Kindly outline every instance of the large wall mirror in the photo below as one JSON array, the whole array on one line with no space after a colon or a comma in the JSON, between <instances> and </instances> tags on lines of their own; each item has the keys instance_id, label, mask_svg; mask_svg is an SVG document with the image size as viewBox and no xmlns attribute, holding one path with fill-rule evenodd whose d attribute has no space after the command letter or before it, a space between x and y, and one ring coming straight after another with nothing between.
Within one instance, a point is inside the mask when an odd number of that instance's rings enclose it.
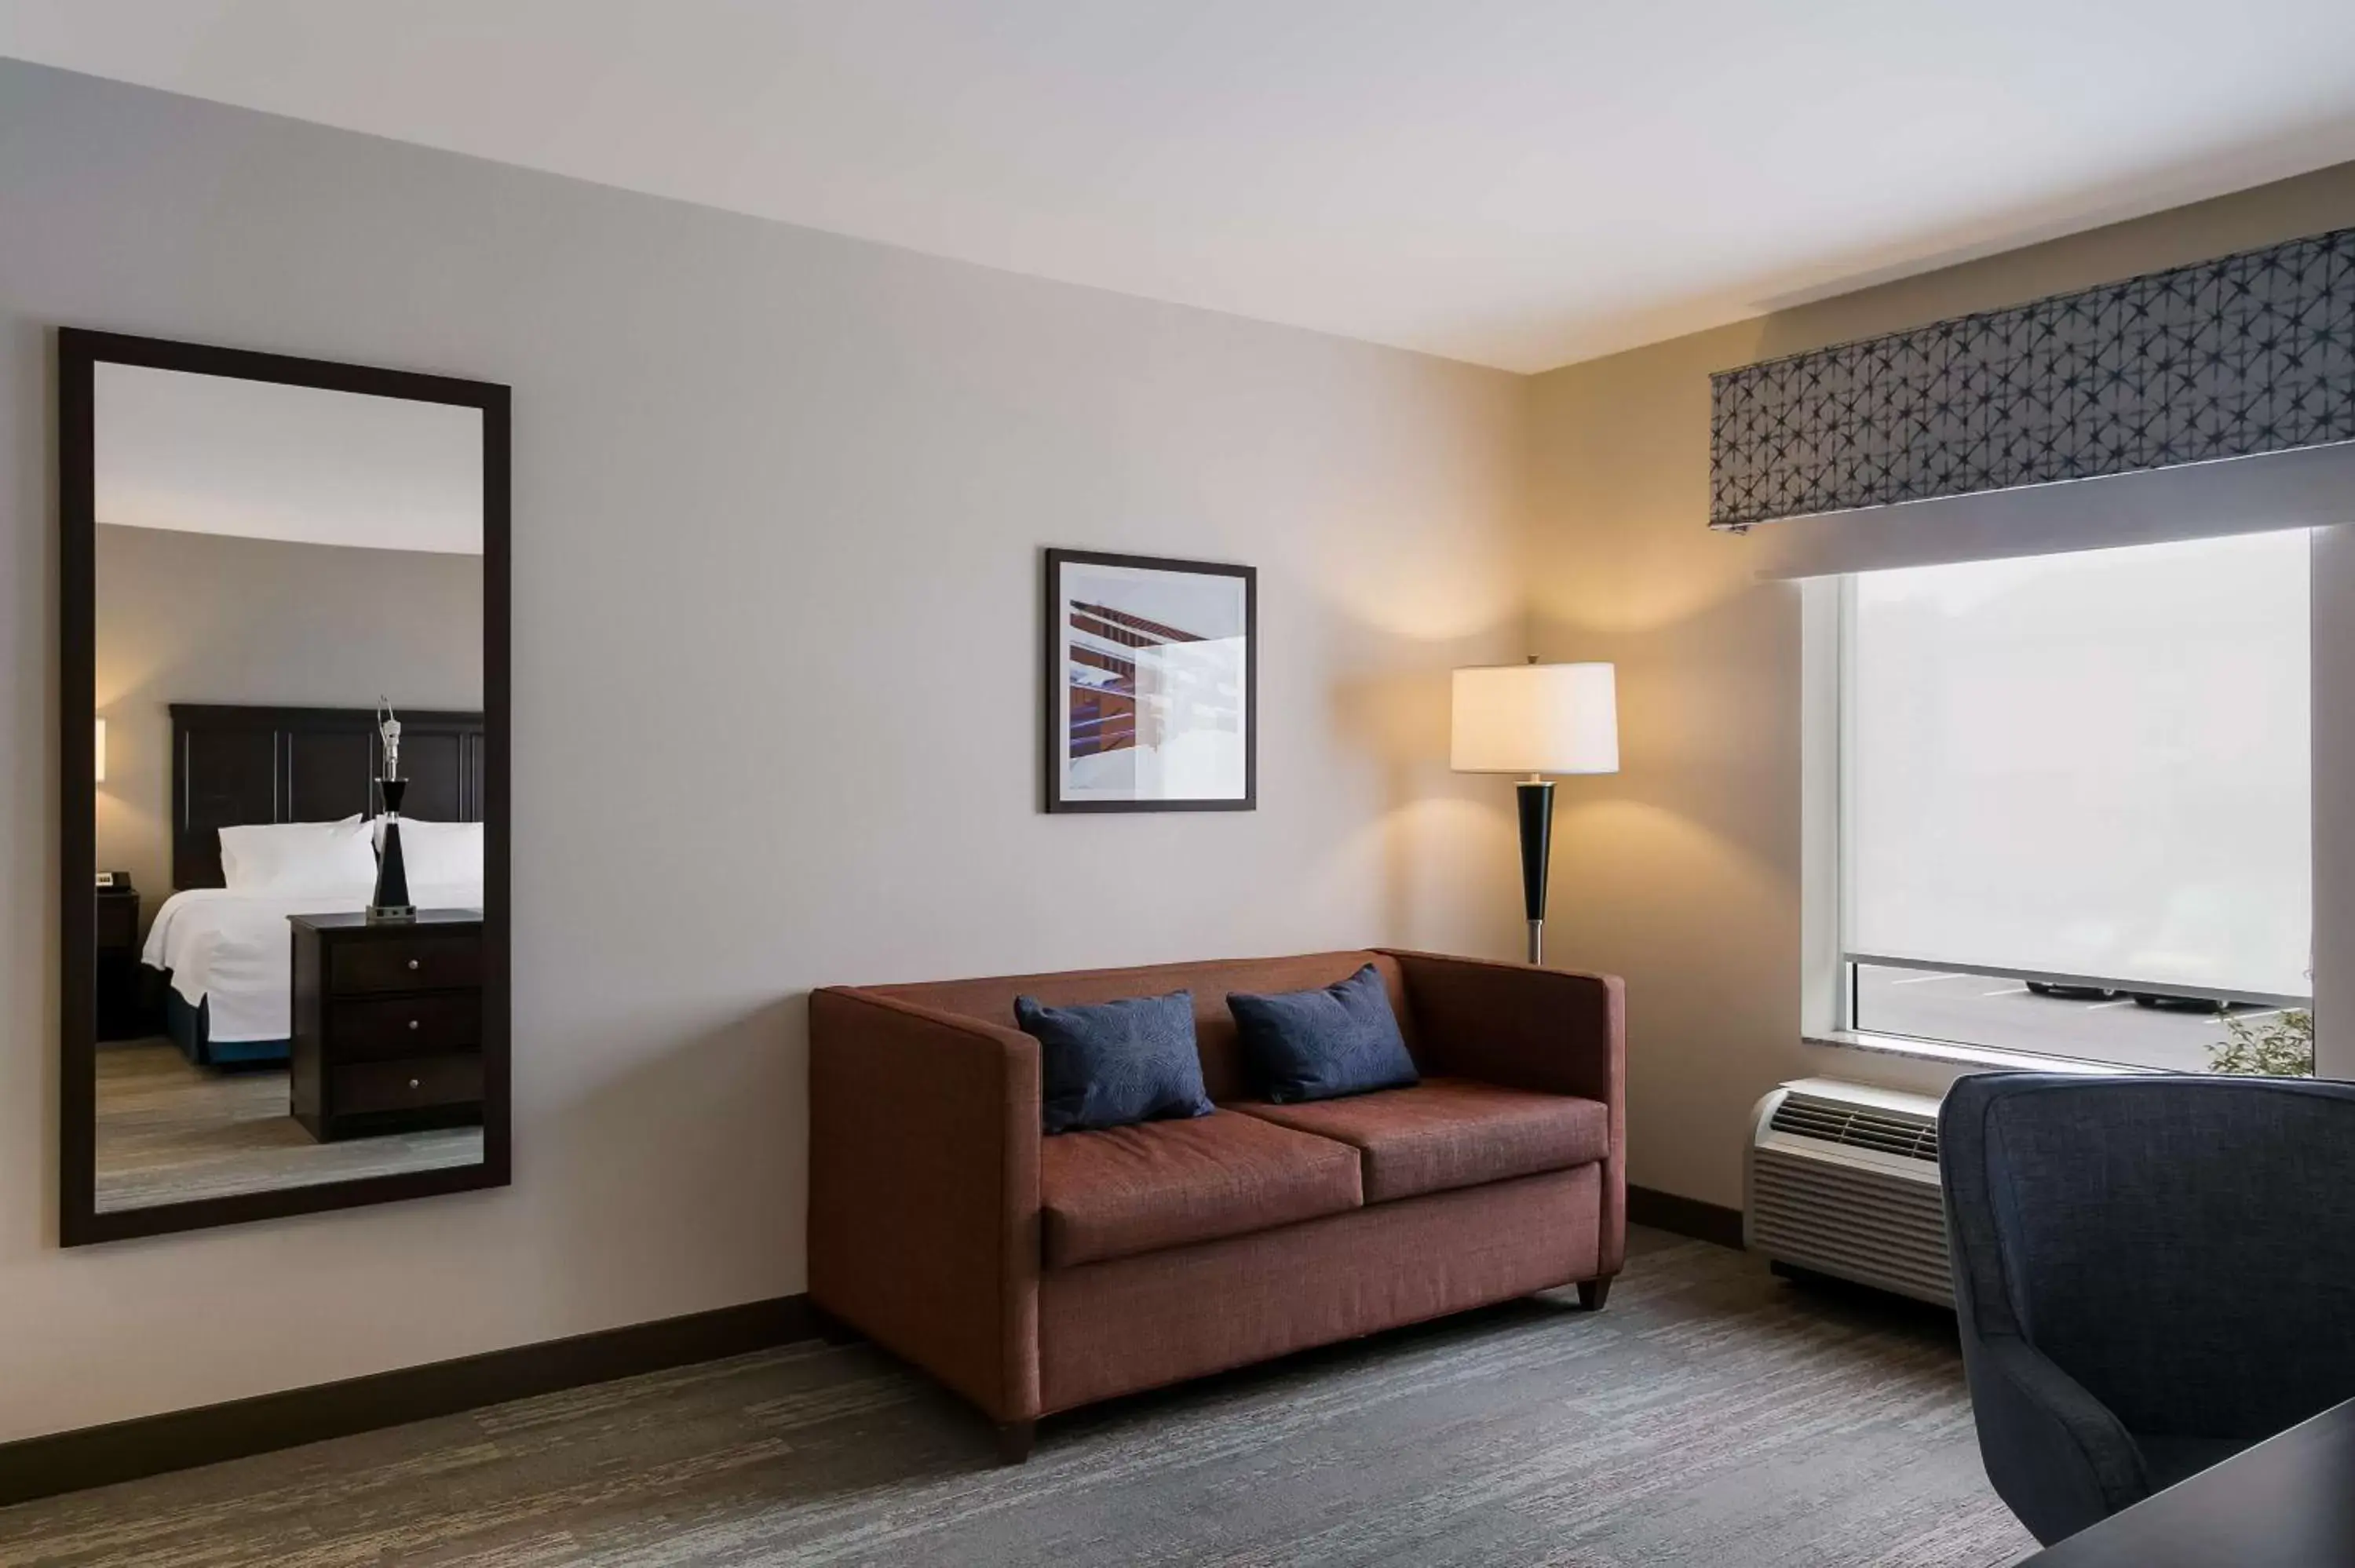
<instances>
[{"instance_id":1,"label":"large wall mirror","mask_svg":"<svg viewBox=\"0 0 2355 1568\"><path fill-rule=\"evenodd\" d=\"M59 333L63 951L61 1240L69 1245L504 1184L508 1180L507 388L481 382L68 329Z\"/></svg>"}]
</instances>

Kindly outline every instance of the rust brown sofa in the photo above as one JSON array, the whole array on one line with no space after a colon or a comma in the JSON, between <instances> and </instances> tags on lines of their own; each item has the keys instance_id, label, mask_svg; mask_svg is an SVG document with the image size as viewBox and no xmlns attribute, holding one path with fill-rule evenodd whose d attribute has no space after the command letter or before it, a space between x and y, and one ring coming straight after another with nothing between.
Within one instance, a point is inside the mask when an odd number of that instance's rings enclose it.
<instances>
[{"instance_id":1,"label":"rust brown sofa","mask_svg":"<svg viewBox=\"0 0 2355 1568\"><path fill-rule=\"evenodd\" d=\"M996 1421L1008 1457L1027 1455L1037 1418L1107 1398L1574 1282L1587 1307L1599 1308L1624 1255L1624 1030L1618 980L1387 949L818 991L811 998L809 1292L818 1308L935 1375ZM1017 994L1067 1006L1181 990L1193 991L1204 1083L1220 1109L1207 1117L1042 1138L1039 1046L1012 1023ZM1380 969L1424 1082L1418 1086L1298 1106L1251 1100L1227 995L1329 985L1370 961Z\"/></svg>"}]
</instances>

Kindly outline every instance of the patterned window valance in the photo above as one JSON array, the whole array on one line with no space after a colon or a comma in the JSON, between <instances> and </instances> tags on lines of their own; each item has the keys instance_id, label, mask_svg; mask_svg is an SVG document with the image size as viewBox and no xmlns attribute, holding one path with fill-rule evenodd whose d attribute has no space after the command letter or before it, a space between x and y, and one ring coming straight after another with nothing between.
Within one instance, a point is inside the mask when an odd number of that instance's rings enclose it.
<instances>
[{"instance_id":1,"label":"patterned window valance","mask_svg":"<svg viewBox=\"0 0 2355 1568\"><path fill-rule=\"evenodd\" d=\"M1735 528L1770 520L2128 472L2355 440L2355 228L2036 302L1742 367L1713 376L1711 526Z\"/></svg>"}]
</instances>

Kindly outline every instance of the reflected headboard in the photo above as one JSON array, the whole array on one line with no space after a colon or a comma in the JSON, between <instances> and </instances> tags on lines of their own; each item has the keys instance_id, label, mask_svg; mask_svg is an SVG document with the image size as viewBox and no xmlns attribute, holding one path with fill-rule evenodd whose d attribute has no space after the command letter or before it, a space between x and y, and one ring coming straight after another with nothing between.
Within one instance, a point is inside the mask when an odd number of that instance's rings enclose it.
<instances>
[{"instance_id":1,"label":"reflected headboard","mask_svg":"<svg viewBox=\"0 0 2355 1568\"><path fill-rule=\"evenodd\" d=\"M228 826L340 820L357 813L373 815L381 808L375 783L381 748L373 708L281 707L176 704L169 705L173 727L173 878L176 890L224 886L218 831ZM438 821L480 821L485 801L485 750L482 713L400 710L402 773L410 780L402 815Z\"/></svg>"}]
</instances>

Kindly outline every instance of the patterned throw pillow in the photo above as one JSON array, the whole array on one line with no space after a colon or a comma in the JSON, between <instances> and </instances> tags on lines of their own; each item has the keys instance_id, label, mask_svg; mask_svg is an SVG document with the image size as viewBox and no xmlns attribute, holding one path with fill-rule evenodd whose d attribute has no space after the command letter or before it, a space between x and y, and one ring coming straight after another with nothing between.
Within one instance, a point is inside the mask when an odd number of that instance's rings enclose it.
<instances>
[{"instance_id":1,"label":"patterned throw pillow","mask_svg":"<svg viewBox=\"0 0 2355 1568\"><path fill-rule=\"evenodd\" d=\"M1405 1044L1379 971L1369 963L1348 980L1323 989L1267 995L1230 994L1229 1005L1238 1025L1244 1054L1263 1097L1274 1104L1310 1101L1416 1084L1420 1076Z\"/></svg>"},{"instance_id":2,"label":"patterned throw pillow","mask_svg":"<svg viewBox=\"0 0 2355 1568\"><path fill-rule=\"evenodd\" d=\"M1205 1091L1198 1054L1190 991L1181 991L1168 995L1071 1007L1050 1007L1027 995L1015 999L1017 1022L1041 1044L1042 1128L1047 1134L1118 1127L1152 1119L1208 1116L1214 1108Z\"/></svg>"}]
</instances>

